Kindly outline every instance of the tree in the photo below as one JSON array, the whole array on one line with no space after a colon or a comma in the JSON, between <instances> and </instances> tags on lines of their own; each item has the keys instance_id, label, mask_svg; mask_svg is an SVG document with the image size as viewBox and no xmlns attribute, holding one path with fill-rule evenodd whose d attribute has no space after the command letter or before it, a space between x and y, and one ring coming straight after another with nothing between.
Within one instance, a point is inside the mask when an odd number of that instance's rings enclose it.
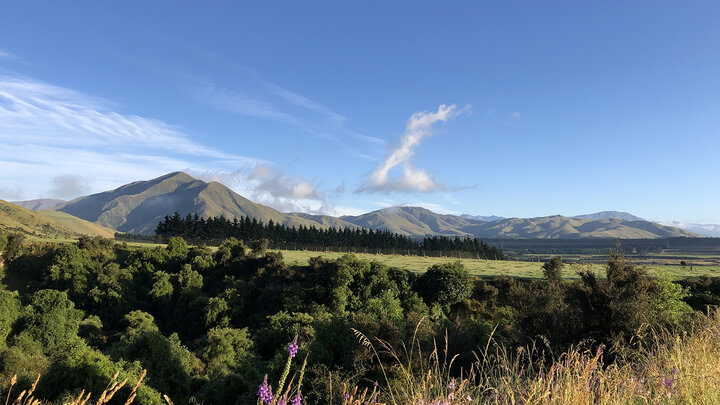
<instances>
[{"instance_id":1,"label":"tree","mask_svg":"<svg viewBox=\"0 0 720 405\"><path fill-rule=\"evenodd\" d=\"M124 318L128 325L124 336L127 341L132 342L141 334L145 332L155 332L159 330L152 315L146 312L136 310L127 314Z\"/></svg>"},{"instance_id":2,"label":"tree","mask_svg":"<svg viewBox=\"0 0 720 405\"><path fill-rule=\"evenodd\" d=\"M21 313L21 305L17 295L17 293L13 293L4 290L0 290L0 353L6 348L6 340L10 333L15 322L19 317Z\"/></svg>"},{"instance_id":3,"label":"tree","mask_svg":"<svg viewBox=\"0 0 720 405\"><path fill-rule=\"evenodd\" d=\"M462 301L470 295L472 288L472 278L466 270L461 262L455 262L432 265L425 273L418 277L416 284L419 292L429 306L435 303L439 304L447 310L452 305Z\"/></svg>"},{"instance_id":4,"label":"tree","mask_svg":"<svg viewBox=\"0 0 720 405\"><path fill-rule=\"evenodd\" d=\"M207 365L207 372L212 377L224 376L239 369L249 363L252 358L253 341L250 338L248 328L238 329L219 327L208 330L207 342L202 351L202 357L205 361Z\"/></svg>"},{"instance_id":5,"label":"tree","mask_svg":"<svg viewBox=\"0 0 720 405\"><path fill-rule=\"evenodd\" d=\"M84 296L89 286L89 278L92 271L92 262L86 250L82 249L75 245L64 245L57 249L53 260L53 264L49 270L48 280L52 282L59 289L66 289L70 291L74 297Z\"/></svg>"},{"instance_id":6,"label":"tree","mask_svg":"<svg viewBox=\"0 0 720 405\"><path fill-rule=\"evenodd\" d=\"M556 256L552 258L542 266L543 272L545 279L551 282L559 282L562 278L562 270L564 266L561 256Z\"/></svg>"},{"instance_id":7,"label":"tree","mask_svg":"<svg viewBox=\"0 0 720 405\"><path fill-rule=\"evenodd\" d=\"M216 297L209 298L205 314L206 326L210 327L214 325L224 327L229 325L229 314L230 308L227 302L224 298Z\"/></svg>"},{"instance_id":8,"label":"tree","mask_svg":"<svg viewBox=\"0 0 720 405\"><path fill-rule=\"evenodd\" d=\"M197 271L193 270L190 264L185 264L181 270L178 275L178 282L181 294L186 294L200 291L203 286L203 277Z\"/></svg>"},{"instance_id":9,"label":"tree","mask_svg":"<svg viewBox=\"0 0 720 405\"><path fill-rule=\"evenodd\" d=\"M153 297L165 301L169 301L173 293L174 289L172 284L170 280L170 276L167 272L157 271L154 276L154 283L149 293Z\"/></svg>"},{"instance_id":10,"label":"tree","mask_svg":"<svg viewBox=\"0 0 720 405\"><path fill-rule=\"evenodd\" d=\"M29 310L24 319L24 333L28 334L43 345L46 352L51 352L60 346L65 345L77 338L79 323L83 316L83 312L76 309L74 303L69 300L66 293L54 290L39 290L31 296Z\"/></svg>"},{"instance_id":11,"label":"tree","mask_svg":"<svg viewBox=\"0 0 720 405\"><path fill-rule=\"evenodd\" d=\"M187 243L183 238L179 237L171 237L168 241L167 245L166 250L168 257L172 260L185 260L189 252L189 249Z\"/></svg>"}]
</instances>

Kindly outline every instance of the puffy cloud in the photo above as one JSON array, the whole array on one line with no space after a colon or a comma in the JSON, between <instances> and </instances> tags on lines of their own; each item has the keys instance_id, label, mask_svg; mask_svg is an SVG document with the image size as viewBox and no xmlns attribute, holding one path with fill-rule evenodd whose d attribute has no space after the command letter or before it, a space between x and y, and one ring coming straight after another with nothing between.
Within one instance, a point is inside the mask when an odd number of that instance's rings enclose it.
<instances>
[{"instance_id":1,"label":"puffy cloud","mask_svg":"<svg viewBox=\"0 0 720 405\"><path fill-rule=\"evenodd\" d=\"M364 192L391 192L395 191L410 192L429 192L439 190L443 187L435 182L425 170L413 168L410 160L414 153L415 149L420 143L422 139L434 134L433 125L438 122L446 122L460 114L461 110L454 104L449 106L444 104L439 106L437 112L430 112L426 111L414 113L407 122L405 131L402 135L399 143L385 158L368 177L359 191ZM392 178L389 171L398 165L402 165L402 172L400 176Z\"/></svg>"},{"instance_id":2,"label":"puffy cloud","mask_svg":"<svg viewBox=\"0 0 720 405\"><path fill-rule=\"evenodd\" d=\"M238 193L255 202L269 206L284 212L299 211L318 214L333 212L334 208L327 203L325 195L319 191L319 185L298 176L292 176L285 173L282 169L268 163L259 163L253 166L248 166L231 172L213 171L196 171L190 170L191 174L206 181L217 181L231 188Z\"/></svg>"},{"instance_id":3,"label":"puffy cloud","mask_svg":"<svg viewBox=\"0 0 720 405\"><path fill-rule=\"evenodd\" d=\"M50 192L50 195L63 199L70 199L82 195L88 191L87 187L87 183L81 176L71 175L55 176L52 181L54 185Z\"/></svg>"}]
</instances>

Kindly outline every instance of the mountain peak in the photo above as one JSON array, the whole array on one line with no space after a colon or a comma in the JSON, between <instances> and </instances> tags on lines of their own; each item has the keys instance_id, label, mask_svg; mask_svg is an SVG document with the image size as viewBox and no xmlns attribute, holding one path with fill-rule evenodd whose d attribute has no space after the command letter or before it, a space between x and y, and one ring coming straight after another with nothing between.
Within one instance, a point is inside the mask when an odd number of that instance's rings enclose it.
<instances>
[{"instance_id":1,"label":"mountain peak","mask_svg":"<svg viewBox=\"0 0 720 405\"><path fill-rule=\"evenodd\" d=\"M629 221L641 221L645 220L641 218L629 213L620 211L603 211L595 213L580 215L571 218L578 219L619 219Z\"/></svg>"},{"instance_id":2,"label":"mountain peak","mask_svg":"<svg viewBox=\"0 0 720 405\"><path fill-rule=\"evenodd\" d=\"M190 182L198 180L184 172L180 171L176 171L164 175L154 179L148 181L165 180L171 179L185 182Z\"/></svg>"}]
</instances>

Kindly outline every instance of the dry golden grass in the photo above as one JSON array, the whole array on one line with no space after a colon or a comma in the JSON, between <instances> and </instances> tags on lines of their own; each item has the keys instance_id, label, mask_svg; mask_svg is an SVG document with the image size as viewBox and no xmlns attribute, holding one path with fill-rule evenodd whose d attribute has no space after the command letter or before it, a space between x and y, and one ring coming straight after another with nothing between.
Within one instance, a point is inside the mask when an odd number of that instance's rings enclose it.
<instances>
[{"instance_id":1,"label":"dry golden grass","mask_svg":"<svg viewBox=\"0 0 720 405\"><path fill-rule=\"evenodd\" d=\"M651 347L639 348L632 359L619 359L606 365L602 349L595 352L571 350L561 355L551 362L538 361L538 352L534 348L522 349L511 355L491 339L479 354L472 368L457 378L452 378L449 371L455 359L439 358L444 351L435 349L424 361L417 361L418 356L424 356L414 344L398 353L385 342L378 340L374 343L356 330L360 342L373 352L379 362L381 357L376 350L376 344L381 354L390 355L395 361L382 367L385 374L398 376L395 381L386 381L385 399L394 404L535 404L539 405L570 404L720 404L720 312L713 312L689 334L679 334L666 330L652 331L654 341L659 342Z\"/></svg>"},{"instance_id":2,"label":"dry golden grass","mask_svg":"<svg viewBox=\"0 0 720 405\"><path fill-rule=\"evenodd\" d=\"M83 390L71 401L62 405L91 405L89 404L101 405L109 403L117 392L127 384L127 378L120 382L116 381L119 375L119 371L112 378L105 389L100 395L96 401L90 401L92 393ZM13 402L9 402L12 393L12 389L17 381L17 375L14 375L11 379L7 394L6 395L5 405L35 405L48 403L32 396L41 377L39 374L28 391L23 390L16 398ZM143 370L127 399L124 404L128 405L132 404L136 396L137 390L146 375L146 370Z\"/></svg>"}]
</instances>

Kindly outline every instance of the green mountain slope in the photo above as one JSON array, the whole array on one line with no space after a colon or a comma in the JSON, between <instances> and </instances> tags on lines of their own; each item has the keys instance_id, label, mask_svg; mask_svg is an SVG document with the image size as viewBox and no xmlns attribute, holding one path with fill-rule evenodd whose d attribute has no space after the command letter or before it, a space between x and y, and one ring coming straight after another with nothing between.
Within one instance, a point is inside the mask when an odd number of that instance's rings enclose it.
<instances>
[{"instance_id":1,"label":"green mountain slope","mask_svg":"<svg viewBox=\"0 0 720 405\"><path fill-rule=\"evenodd\" d=\"M624 239L633 238L697 237L699 235L677 228L662 225L647 221L629 221L615 218L603 219L576 219L557 215L548 217L526 218L512 218L477 224L463 229L463 230L479 237L494 238L612 238Z\"/></svg>"},{"instance_id":2,"label":"green mountain slope","mask_svg":"<svg viewBox=\"0 0 720 405\"><path fill-rule=\"evenodd\" d=\"M272 221L292 226L300 225L321 227L334 226L354 226L337 218L302 214L285 214L271 208L253 202L239 195L220 183L214 182L207 183L180 172L175 172L151 180L131 183L113 190L75 199L59 207L58 210L96 223L105 227L124 232L152 234L158 223L166 216L178 212L182 215L198 213L202 217L219 216L230 218L242 216L249 216L265 222Z\"/></svg>"},{"instance_id":3,"label":"green mountain slope","mask_svg":"<svg viewBox=\"0 0 720 405\"><path fill-rule=\"evenodd\" d=\"M113 239L114 237L115 231L113 230L71 215L63 212L50 210L41 210L36 212L63 226L78 235L99 236L106 238Z\"/></svg>"},{"instance_id":4,"label":"green mountain slope","mask_svg":"<svg viewBox=\"0 0 720 405\"><path fill-rule=\"evenodd\" d=\"M452 215L445 215L437 214L427 209L419 207L391 207L356 216L342 216L341 219L361 227L388 230L396 233L421 236L428 235L467 236L471 234L462 230L479 222Z\"/></svg>"},{"instance_id":5,"label":"green mountain slope","mask_svg":"<svg viewBox=\"0 0 720 405\"><path fill-rule=\"evenodd\" d=\"M0 199L0 231L7 232L18 232L33 236L48 238L71 238L77 236L73 231L64 226L41 214Z\"/></svg>"}]
</instances>

